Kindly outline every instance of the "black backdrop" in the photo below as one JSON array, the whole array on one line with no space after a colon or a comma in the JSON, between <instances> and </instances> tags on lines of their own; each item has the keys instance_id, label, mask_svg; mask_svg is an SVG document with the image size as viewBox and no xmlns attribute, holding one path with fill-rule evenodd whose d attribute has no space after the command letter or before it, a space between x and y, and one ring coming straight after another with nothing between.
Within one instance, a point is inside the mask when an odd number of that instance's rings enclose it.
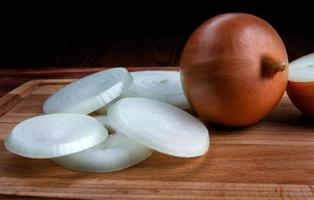
<instances>
[{"instance_id":1,"label":"black backdrop","mask_svg":"<svg viewBox=\"0 0 314 200\"><path fill-rule=\"evenodd\" d=\"M177 65L181 51L185 42L194 29L207 19L218 14L228 12L247 12L261 17L273 25L283 38L288 50L290 60L313 51L314 39L313 31L314 17L310 1L279 2L271 1L240 1L223 0L219 1L201 1L171 2L144 2L130 3L105 1L97 3L73 3L69 5L59 4L36 4L31 6L26 3L6 6L1 6L1 31L0 46L1 52L0 67L31 67L101 65ZM158 55L154 57L145 55L151 51L157 51Z\"/></svg>"}]
</instances>

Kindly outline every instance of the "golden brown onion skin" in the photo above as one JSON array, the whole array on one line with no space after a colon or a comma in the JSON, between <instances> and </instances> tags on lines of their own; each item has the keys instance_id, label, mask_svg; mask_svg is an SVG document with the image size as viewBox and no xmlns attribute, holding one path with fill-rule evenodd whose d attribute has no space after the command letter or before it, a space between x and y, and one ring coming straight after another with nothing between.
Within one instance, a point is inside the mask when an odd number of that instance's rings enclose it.
<instances>
[{"instance_id":1,"label":"golden brown onion skin","mask_svg":"<svg viewBox=\"0 0 314 200\"><path fill-rule=\"evenodd\" d=\"M265 21L255 16L242 13L228 13L211 18L200 26L190 37L185 46L180 60L181 74L181 79L185 93L195 111L204 119L217 124L232 126L243 126L255 123L265 116L277 105L284 93L287 82L288 74L288 59L285 47L280 37L274 29Z\"/></svg>"},{"instance_id":2,"label":"golden brown onion skin","mask_svg":"<svg viewBox=\"0 0 314 200\"><path fill-rule=\"evenodd\" d=\"M287 90L288 95L291 100L293 103L300 111L306 115L314 118L314 82L298 82L288 81Z\"/></svg>"}]
</instances>

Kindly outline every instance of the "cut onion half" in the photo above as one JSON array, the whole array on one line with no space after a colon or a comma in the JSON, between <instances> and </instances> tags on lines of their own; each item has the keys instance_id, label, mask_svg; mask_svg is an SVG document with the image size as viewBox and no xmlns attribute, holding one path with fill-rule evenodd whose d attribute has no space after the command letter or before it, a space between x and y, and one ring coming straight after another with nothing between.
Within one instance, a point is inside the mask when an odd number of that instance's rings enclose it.
<instances>
[{"instance_id":1,"label":"cut onion half","mask_svg":"<svg viewBox=\"0 0 314 200\"><path fill-rule=\"evenodd\" d=\"M66 156L53 159L55 162L64 167L72 170L86 172L111 172L121 170L135 165L141 162L150 156L153 152L153 150L120 133L114 133L110 134L106 140L100 144L84 151ZM109 122L106 116L97 116L96 118L101 122L107 127L111 127Z\"/></svg>"},{"instance_id":2,"label":"cut onion half","mask_svg":"<svg viewBox=\"0 0 314 200\"><path fill-rule=\"evenodd\" d=\"M180 76L180 72L176 71L140 71L136 72L130 72L133 78L133 82L130 87L125 90L122 94L122 97L136 97L147 98L156 100L168 103L183 109L187 109L191 107L190 106L185 96L181 83Z\"/></svg>"},{"instance_id":3,"label":"cut onion half","mask_svg":"<svg viewBox=\"0 0 314 200\"><path fill-rule=\"evenodd\" d=\"M129 86L132 82L132 78L128 71L124 68L113 68L92 74L76 81L66 86L58 91L47 99L43 105L43 109L44 113L75 113L88 114L102 107L120 95L125 88Z\"/></svg>"},{"instance_id":4,"label":"cut onion half","mask_svg":"<svg viewBox=\"0 0 314 200\"><path fill-rule=\"evenodd\" d=\"M80 114L71 114L66 113L62 114L50 114L34 117L26 120L20 123L16 126L5 140L5 146L7 150L18 155L30 158L37 158L41 159L48 158L53 158L67 155L79 152L99 144L107 138L108 132L100 122L92 117Z\"/></svg>"},{"instance_id":5,"label":"cut onion half","mask_svg":"<svg viewBox=\"0 0 314 200\"><path fill-rule=\"evenodd\" d=\"M126 135L144 145L157 151L167 154L180 157L193 157L200 156L206 153L209 147L209 138L208 131L204 124L192 115L176 107L166 103L154 100L141 98L123 98L108 109L108 118L111 124L118 132Z\"/></svg>"},{"instance_id":6,"label":"cut onion half","mask_svg":"<svg viewBox=\"0 0 314 200\"><path fill-rule=\"evenodd\" d=\"M307 55L302 57L290 63L289 68L289 78L287 88L287 92L291 100L296 107L304 114L309 116L314 117L314 53Z\"/></svg>"}]
</instances>

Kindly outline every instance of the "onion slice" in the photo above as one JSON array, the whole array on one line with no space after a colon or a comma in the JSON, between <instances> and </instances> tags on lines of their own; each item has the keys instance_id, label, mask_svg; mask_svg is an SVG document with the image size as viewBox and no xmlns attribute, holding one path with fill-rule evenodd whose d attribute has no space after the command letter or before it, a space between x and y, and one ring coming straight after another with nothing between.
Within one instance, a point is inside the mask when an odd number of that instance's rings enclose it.
<instances>
[{"instance_id":1,"label":"onion slice","mask_svg":"<svg viewBox=\"0 0 314 200\"><path fill-rule=\"evenodd\" d=\"M180 73L177 71L139 71L137 72L130 72L133 78L133 82L130 87L124 90L120 96L111 102L96 111L96 113L103 115L103 114L107 114L108 109L116 102L123 98L130 97L136 97L147 98L156 100L168 103L183 109L187 109L190 108L190 104L188 102L186 98L181 84L180 77Z\"/></svg>"},{"instance_id":2,"label":"onion slice","mask_svg":"<svg viewBox=\"0 0 314 200\"><path fill-rule=\"evenodd\" d=\"M43 109L45 113L75 113L88 114L100 108L110 102L121 94L124 88L128 87L132 82L132 78L128 72L125 68L113 68L92 74L76 81L66 86L58 91L47 99L43 105Z\"/></svg>"},{"instance_id":3,"label":"onion slice","mask_svg":"<svg viewBox=\"0 0 314 200\"><path fill-rule=\"evenodd\" d=\"M128 137L122 134L118 133L114 133L109 135L108 139L96 146L81 152L58 158L52 160L54 161L63 167L77 171L90 172L111 172L121 170L132 166L137 164L141 162L150 156L154 151ZM106 116L97 116L96 118L103 123L103 125L110 127L110 124Z\"/></svg>"},{"instance_id":4,"label":"onion slice","mask_svg":"<svg viewBox=\"0 0 314 200\"><path fill-rule=\"evenodd\" d=\"M122 97L136 97L147 98L156 100L168 103L183 109L191 108L185 96L181 83L180 76L180 72L176 71L140 71L138 72L132 72L131 74L134 80L130 87L125 90L122 94Z\"/></svg>"},{"instance_id":5,"label":"onion slice","mask_svg":"<svg viewBox=\"0 0 314 200\"><path fill-rule=\"evenodd\" d=\"M7 150L18 155L30 158L53 158L67 155L81 151L97 145L105 140L108 136L108 132L101 123L92 117L80 114L69 114L65 113L63 114L51 114L43 115L31 118L19 123L5 140L5 146Z\"/></svg>"},{"instance_id":6,"label":"onion slice","mask_svg":"<svg viewBox=\"0 0 314 200\"><path fill-rule=\"evenodd\" d=\"M192 115L176 107L166 103L149 99L139 98L123 98L108 109L108 118L111 124L118 132L126 135L140 143L160 152L171 155L181 157L191 157L200 156L206 153L209 147L209 138L208 131L204 124Z\"/></svg>"},{"instance_id":7,"label":"onion slice","mask_svg":"<svg viewBox=\"0 0 314 200\"><path fill-rule=\"evenodd\" d=\"M110 134L107 140L100 144L84 151L66 156L53 159L56 163L66 168L77 171L88 172L111 172L121 170L135 165L141 162L150 156L153 152L152 150L138 143L122 134L116 133L114 134Z\"/></svg>"}]
</instances>

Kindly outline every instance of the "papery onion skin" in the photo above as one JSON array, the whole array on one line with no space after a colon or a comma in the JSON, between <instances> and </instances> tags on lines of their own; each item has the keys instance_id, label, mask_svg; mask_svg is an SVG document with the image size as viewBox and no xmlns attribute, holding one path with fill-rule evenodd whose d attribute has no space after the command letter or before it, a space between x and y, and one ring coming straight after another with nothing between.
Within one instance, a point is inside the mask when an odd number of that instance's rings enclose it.
<instances>
[{"instance_id":1,"label":"papery onion skin","mask_svg":"<svg viewBox=\"0 0 314 200\"><path fill-rule=\"evenodd\" d=\"M304 114L313 118L314 118L314 81L310 82L300 82L288 81L287 89L287 93L290 99L297 108Z\"/></svg>"},{"instance_id":2,"label":"papery onion skin","mask_svg":"<svg viewBox=\"0 0 314 200\"><path fill-rule=\"evenodd\" d=\"M267 22L253 15L242 13L229 13L216 16L210 19L200 26L191 36L187 42L182 54L180 63L181 71L181 79L185 93L190 103L196 112L204 119L213 123L230 126L243 126L252 124L258 121L268 114L279 102L284 93L287 82L288 74L288 58L284 44L277 32Z\"/></svg>"}]
</instances>

